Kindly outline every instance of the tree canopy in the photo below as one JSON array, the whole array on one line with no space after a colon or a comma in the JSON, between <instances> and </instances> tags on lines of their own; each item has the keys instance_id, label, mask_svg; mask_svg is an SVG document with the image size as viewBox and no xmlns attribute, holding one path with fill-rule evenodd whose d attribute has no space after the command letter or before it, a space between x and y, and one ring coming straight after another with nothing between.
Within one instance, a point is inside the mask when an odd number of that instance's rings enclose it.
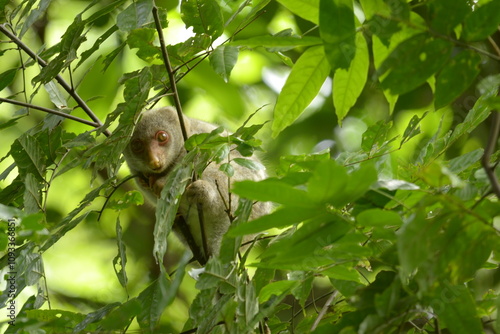
<instances>
[{"instance_id":1,"label":"tree canopy","mask_svg":"<svg viewBox=\"0 0 500 334\"><path fill-rule=\"evenodd\" d=\"M0 298L0 327L7 333L324 333L500 333L499 307L500 195L499 169L500 0L110 0L100 1L0 0L0 266L3 277ZM263 167L245 158L257 153L266 165L270 177L260 182L241 181L228 191L241 197L231 228L223 239L220 256L210 258L197 281L187 274L200 265L191 261L192 253L171 234L176 202L196 168L194 158L224 162L233 148L244 157L223 163L221 169L230 179L233 162L253 170ZM184 144L190 153L170 176L158 207L150 207L136 187L122 157L140 111L170 104L189 116L222 125L233 133L225 137L218 131L189 138ZM248 219L254 201L274 202L273 212L254 221ZM255 241L240 250L244 236L255 234Z\"/></svg>"}]
</instances>

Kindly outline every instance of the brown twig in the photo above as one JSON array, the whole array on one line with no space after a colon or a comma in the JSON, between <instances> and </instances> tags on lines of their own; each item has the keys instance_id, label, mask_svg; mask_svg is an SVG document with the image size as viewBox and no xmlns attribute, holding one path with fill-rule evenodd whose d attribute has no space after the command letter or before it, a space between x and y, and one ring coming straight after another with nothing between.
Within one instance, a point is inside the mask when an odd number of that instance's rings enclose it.
<instances>
[{"instance_id":1,"label":"brown twig","mask_svg":"<svg viewBox=\"0 0 500 334\"><path fill-rule=\"evenodd\" d=\"M490 181L492 187L492 191L495 193L498 198L500 198L500 184L496 176L495 172L495 168L498 164L492 165L490 163L490 158L494 151L499 137L500 131L500 115L498 111L495 111L493 115L492 124L490 133L487 145L484 152L482 159L482 164Z\"/></svg>"},{"instance_id":2,"label":"brown twig","mask_svg":"<svg viewBox=\"0 0 500 334\"><path fill-rule=\"evenodd\" d=\"M4 98L0 98L0 102L3 102L24 107L41 111L52 114L69 119L76 121L83 124L91 126L95 128L99 128L101 125L97 123L90 121L74 116L73 115L64 113L60 111L47 108L27 103L22 102L15 100Z\"/></svg>"},{"instance_id":3,"label":"brown twig","mask_svg":"<svg viewBox=\"0 0 500 334\"><path fill-rule=\"evenodd\" d=\"M61 86L76 102L81 109L100 127L104 124L100 120L93 112L86 103L66 81L58 74L55 79ZM3 23L5 24L0 24L0 31L5 35L21 49L41 66L45 67L49 64L34 52L25 44L14 34L9 30L7 24ZM107 137L111 134L107 129L103 132Z\"/></svg>"},{"instance_id":4,"label":"brown twig","mask_svg":"<svg viewBox=\"0 0 500 334\"><path fill-rule=\"evenodd\" d=\"M160 20L157 7L155 4L152 11L156 29L159 37L160 45L164 63L168 74L173 96L174 102L178 116L184 140L185 142L188 138L186 128L184 122L180 100L178 94L175 77L171 65L164 38Z\"/></svg>"},{"instance_id":5,"label":"brown twig","mask_svg":"<svg viewBox=\"0 0 500 334\"><path fill-rule=\"evenodd\" d=\"M152 12L159 39L164 65L168 74L173 97L184 141L188 140L188 136L185 124L180 100L177 89L175 75L171 65L163 34L162 28L158 12L158 8L154 4ZM197 208L202 240L203 257L198 256L198 261L201 265L205 265L208 257L208 247L205 233L203 209L201 205L197 205ZM181 232L183 233L185 239L193 252L199 252L199 245L196 244L189 228L181 228ZM194 172L192 181L196 182L196 175Z\"/></svg>"}]
</instances>

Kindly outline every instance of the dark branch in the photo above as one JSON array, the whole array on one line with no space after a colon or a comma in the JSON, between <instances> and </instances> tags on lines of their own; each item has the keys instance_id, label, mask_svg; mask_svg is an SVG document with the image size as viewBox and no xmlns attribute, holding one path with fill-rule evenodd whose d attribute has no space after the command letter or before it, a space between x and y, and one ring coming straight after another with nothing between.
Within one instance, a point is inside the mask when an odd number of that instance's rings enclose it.
<instances>
[{"instance_id":1,"label":"dark branch","mask_svg":"<svg viewBox=\"0 0 500 334\"><path fill-rule=\"evenodd\" d=\"M54 78L63 88L77 103L80 108L100 127L103 125L99 118L96 116L86 103L66 81L59 75ZM9 30L6 24L0 24L0 31L4 34L9 38L21 49L27 54L34 60L43 67L47 67L47 62L41 58L34 52L25 44L14 34ZM108 137L111 133L106 129L103 133Z\"/></svg>"},{"instance_id":2,"label":"dark branch","mask_svg":"<svg viewBox=\"0 0 500 334\"><path fill-rule=\"evenodd\" d=\"M494 111L491 129L487 145L484 152L482 159L482 164L490 181L492 187L492 191L495 193L498 198L500 198L500 184L495 174L495 168L498 164L492 165L490 163L490 158L494 151L499 137L500 131L500 115L498 111Z\"/></svg>"},{"instance_id":3,"label":"dark branch","mask_svg":"<svg viewBox=\"0 0 500 334\"><path fill-rule=\"evenodd\" d=\"M69 119L76 121L83 124L91 126L95 128L100 128L98 127L102 126L97 123L90 121L74 116L73 115L64 113L60 111L47 108L35 105L14 100L10 99L2 98L0 98L0 102L3 102L24 107L41 111L52 114Z\"/></svg>"},{"instance_id":4,"label":"dark branch","mask_svg":"<svg viewBox=\"0 0 500 334\"><path fill-rule=\"evenodd\" d=\"M168 74L171 87L174 101L178 116L184 140L185 142L188 138L186 128L184 122L181 104L178 94L175 77L171 65L165 43L162 29L157 7L154 5L152 11L155 23L156 28L159 38L162 53L164 64L166 68Z\"/></svg>"}]
</instances>

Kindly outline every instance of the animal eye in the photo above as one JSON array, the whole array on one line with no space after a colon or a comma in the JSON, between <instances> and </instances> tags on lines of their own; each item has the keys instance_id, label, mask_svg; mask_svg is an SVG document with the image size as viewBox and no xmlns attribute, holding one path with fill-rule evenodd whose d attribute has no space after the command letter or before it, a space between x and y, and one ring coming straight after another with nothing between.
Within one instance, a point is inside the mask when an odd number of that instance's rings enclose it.
<instances>
[{"instance_id":1,"label":"animal eye","mask_svg":"<svg viewBox=\"0 0 500 334\"><path fill-rule=\"evenodd\" d=\"M134 139L130 144L131 150L135 153L140 153L144 150L144 146L141 140L137 139Z\"/></svg>"},{"instance_id":2,"label":"animal eye","mask_svg":"<svg viewBox=\"0 0 500 334\"><path fill-rule=\"evenodd\" d=\"M161 144L166 144L169 138L169 136L167 132L163 131L158 131L155 136L156 140Z\"/></svg>"}]
</instances>

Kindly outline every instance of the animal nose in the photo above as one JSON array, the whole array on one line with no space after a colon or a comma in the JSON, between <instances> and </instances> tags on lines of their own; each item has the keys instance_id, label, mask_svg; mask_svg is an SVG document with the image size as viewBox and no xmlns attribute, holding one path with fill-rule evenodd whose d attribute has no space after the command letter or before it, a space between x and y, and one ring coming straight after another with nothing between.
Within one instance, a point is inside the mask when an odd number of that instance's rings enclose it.
<instances>
[{"instance_id":1,"label":"animal nose","mask_svg":"<svg viewBox=\"0 0 500 334\"><path fill-rule=\"evenodd\" d=\"M156 170L160 169L161 167L161 163L159 159L157 158L155 158L151 160L149 166L150 164L151 169Z\"/></svg>"}]
</instances>

